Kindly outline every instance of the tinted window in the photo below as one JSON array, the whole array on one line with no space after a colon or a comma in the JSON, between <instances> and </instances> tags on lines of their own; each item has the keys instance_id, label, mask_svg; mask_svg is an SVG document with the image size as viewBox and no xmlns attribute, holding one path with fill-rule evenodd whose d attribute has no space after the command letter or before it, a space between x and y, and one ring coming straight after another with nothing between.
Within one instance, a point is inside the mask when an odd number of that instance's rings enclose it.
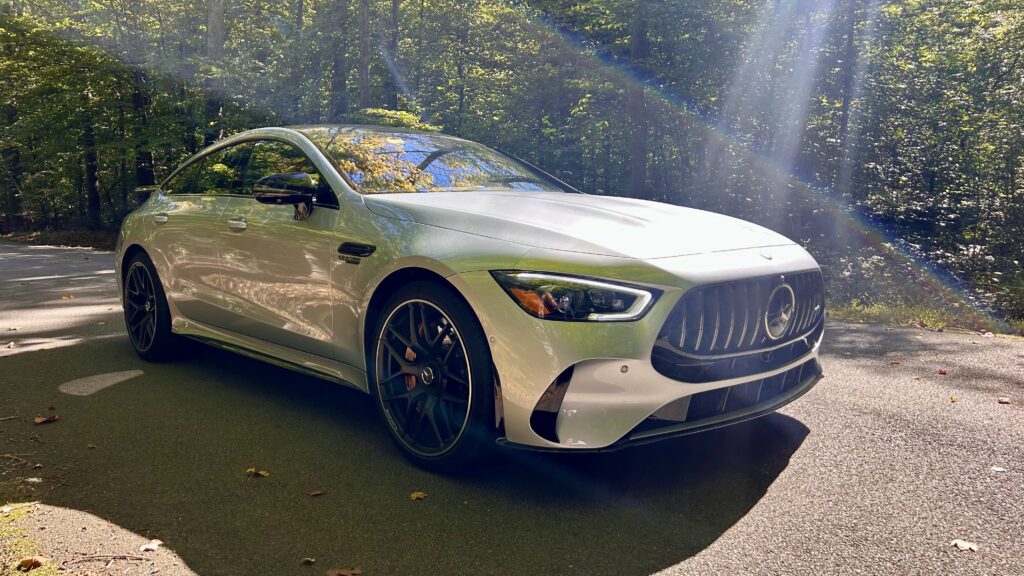
<instances>
[{"instance_id":1,"label":"tinted window","mask_svg":"<svg viewBox=\"0 0 1024 576\"><path fill-rule=\"evenodd\" d=\"M317 185L317 191L314 201L318 203L337 207L337 200L332 190L309 158L297 148L284 142L266 140L254 142L242 182L247 194L251 192L253 187L259 179L273 174L300 173L309 174Z\"/></svg>"},{"instance_id":2,"label":"tinted window","mask_svg":"<svg viewBox=\"0 0 1024 576\"><path fill-rule=\"evenodd\" d=\"M529 191L566 191L543 174L511 158L479 144L447 136L426 133L379 131L353 128L318 127L301 130L305 135L324 150L355 183L361 193L383 193L494 190Z\"/></svg>"},{"instance_id":3,"label":"tinted window","mask_svg":"<svg viewBox=\"0 0 1024 576\"><path fill-rule=\"evenodd\" d=\"M242 180L245 166L252 148L252 143L244 143L214 152L190 164L170 180L164 187L166 194L209 194L216 195L245 193Z\"/></svg>"},{"instance_id":4,"label":"tinted window","mask_svg":"<svg viewBox=\"0 0 1024 576\"><path fill-rule=\"evenodd\" d=\"M163 187L163 191L168 194L195 194L199 193L199 178L202 168L203 161L199 160L187 166L169 180Z\"/></svg>"},{"instance_id":5,"label":"tinted window","mask_svg":"<svg viewBox=\"0 0 1024 576\"><path fill-rule=\"evenodd\" d=\"M204 158L202 170L199 175L198 186L200 193L214 195L239 194L245 194L251 191L244 188L243 175L247 161L253 148L252 143L242 143L210 154Z\"/></svg>"}]
</instances>

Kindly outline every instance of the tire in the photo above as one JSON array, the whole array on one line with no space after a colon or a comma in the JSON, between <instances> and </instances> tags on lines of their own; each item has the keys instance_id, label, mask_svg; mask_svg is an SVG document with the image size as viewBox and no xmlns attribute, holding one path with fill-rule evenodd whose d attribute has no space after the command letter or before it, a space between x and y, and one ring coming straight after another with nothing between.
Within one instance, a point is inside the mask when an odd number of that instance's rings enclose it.
<instances>
[{"instance_id":1,"label":"tire","mask_svg":"<svg viewBox=\"0 0 1024 576\"><path fill-rule=\"evenodd\" d=\"M137 355L148 361L161 361L170 359L176 350L177 338L171 331L171 317L165 294L156 271L149 257L143 252L138 252L129 259L125 267L122 298L124 306L125 323L131 344Z\"/></svg>"},{"instance_id":2,"label":"tire","mask_svg":"<svg viewBox=\"0 0 1024 576\"><path fill-rule=\"evenodd\" d=\"M448 473L459 471L471 463L494 441L493 410L493 368L485 335L474 314L454 290L433 282L417 281L404 286L390 297L374 325L368 358L370 390L380 413L395 442L414 463L429 470Z\"/></svg>"}]
</instances>

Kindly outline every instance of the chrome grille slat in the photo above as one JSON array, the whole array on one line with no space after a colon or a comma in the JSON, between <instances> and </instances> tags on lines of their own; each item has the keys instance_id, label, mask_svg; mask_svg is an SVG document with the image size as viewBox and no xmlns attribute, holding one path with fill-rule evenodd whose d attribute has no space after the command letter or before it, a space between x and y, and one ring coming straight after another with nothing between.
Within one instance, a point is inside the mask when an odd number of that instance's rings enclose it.
<instances>
[{"instance_id":1,"label":"chrome grille slat","mask_svg":"<svg viewBox=\"0 0 1024 576\"><path fill-rule=\"evenodd\" d=\"M728 351L735 329L736 311L735 286L726 286L726 292L730 295L727 299L730 317L728 325L728 330L723 347L723 351Z\"/></svg>"},{"instance_id":2,"label":"chrome grille slat","mask_svg":"<svg viewBox=\"0 0 1024 576\"><path fill-rule=\"evenodd\" d=\"M721 318L721 288L716 288L712 293L714 296L715 308L715 325L713 334L708 351L714 351L716 346L720 330Z\"/></svg>"},{"instance_id":3,"label":"chrome grille slat","mask_svg":"<svg viewBox=\"0 0 1024 576\"><path fill-rule=\"evenodd\" d=\"M774 288L782 282L782 274L695 287L684 295L663 328L663 337L682 353L693 356L711 356L751 352L767 349L803 336L816 327L823 317L823 281L819 270L785 273L784 280L794 291L795 303L792 319L784 334L777 340L770 339L764 328L764 316L768 298Z\"/></svg>"},{"instance_id":4,"label":"chrome grille slat","mask_svg":"<svg viewBox=\"0 0 1024 576\"><path fill-rule=\"evenodd\" d=\"M703 336L705 320L705 309L704 305L705 301L703 290L698 295L699 306L697 308L697 312L699 315L699 324L695 343L693 347L694 351L699 351L701 342Z\"/></svg>"},{"instance_id":5,"label":"chrome grille slat","mask_svg":"<svg viewBox=\"0 0 1024 576\"><path fill-rule=\"evenodd\" d=\"M739 301L743 307L744 314L743 319L742 330L736 342L736 348L737 350L741 349L744 338L747 334L749 318L750 318L749 297L749 290L746 284L741 285L742 291L742 296Z\"/></svg>"}]
</instances>

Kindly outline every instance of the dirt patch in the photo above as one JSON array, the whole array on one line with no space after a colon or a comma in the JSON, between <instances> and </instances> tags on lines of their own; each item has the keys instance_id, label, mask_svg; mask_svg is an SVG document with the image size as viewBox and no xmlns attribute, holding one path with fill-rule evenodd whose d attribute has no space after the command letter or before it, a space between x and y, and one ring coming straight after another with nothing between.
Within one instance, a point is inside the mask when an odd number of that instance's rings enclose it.
<instances>
[{"instance_id":1,"label":"dirt patch","mask_svg":"<svg viewBox=\"0 0 1024 576\"><path fill-rule=\"evenodd\" d=\"M118 232L102 230L97 231L83 230L59 230L54 231L12 232L0 234L0 239L34 245L42 245L72 247L85 247L108 251L114 250Z\"/></svg>"},{"instance_id":2,"label":"dirt patch","mask_svg":"<svg viewBox=\"0 0 1024 576\"><path fill-rule=\"evenodd\" d=\"M17 562L25 556L39 556L47 559L44 565L29 572L34 575L62 574L100 576L125 575L196 576L173 551L161 546L154 551L140 551L150 540L86 512L36 503L4 505L10 512L0 516L0 540L4 545L0 554L0 576L22 574L16 570Z\"/></svg>"}]
</instances>

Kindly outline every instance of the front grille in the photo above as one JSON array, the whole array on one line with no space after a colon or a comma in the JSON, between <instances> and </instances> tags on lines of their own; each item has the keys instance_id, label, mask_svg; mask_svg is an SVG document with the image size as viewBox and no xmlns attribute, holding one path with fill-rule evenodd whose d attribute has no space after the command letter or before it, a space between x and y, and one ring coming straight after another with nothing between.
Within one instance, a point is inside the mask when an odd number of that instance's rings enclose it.
<instances>
[{"instance_id":1,"label":"front grille","mask_svg":"<svg viewBox=\"0 0 1024 576\"><path fill-rule=\"evenodd\" d=\"M812 350L820 338L823 330L823 323L819 321L814 329L805 337L795 339L784 345L765 352L756 352L727 356L723 358L705 358L682 355L677 349L663 341L657 342L652 352L652 365L662 375L678 381L690 383L704 383L753 375L769 371L798 360Z\"/></svg>"},{"instance_id":2,"label":"front grille","mask_svg":"<svg viewBox=\"0 0 1024 576\"><path fill-rule=\"evenodd\" d=\"M706 358L747 353L777 346L806 335L817 327L824 315L824 290L822 276L819 269L699 286L688 291L676 306L661 330L659 341L670 346L683 355ZM795 306L790 324L778 338L770 338L765 327L765 310L772 291L783 282L793 289Z\"/></svg>"},{"instance_id":3,"label":"front grille","mask_svg":"<svg viewBox=\"0 0 1024 576\"><path fill-rule=\"evenodd\" d=\"M701 392L676 401L685 407L685 417L679 419L678 415L681 411L674 403L667 405L643 421L630 434L630 439L636 439L703 427L709 419L734 414L738 418L776 409L796 396L798 389L808 387L821 376L821 366L815 358L777 375L732 386Z\"/></svg>"}]
</instances>

